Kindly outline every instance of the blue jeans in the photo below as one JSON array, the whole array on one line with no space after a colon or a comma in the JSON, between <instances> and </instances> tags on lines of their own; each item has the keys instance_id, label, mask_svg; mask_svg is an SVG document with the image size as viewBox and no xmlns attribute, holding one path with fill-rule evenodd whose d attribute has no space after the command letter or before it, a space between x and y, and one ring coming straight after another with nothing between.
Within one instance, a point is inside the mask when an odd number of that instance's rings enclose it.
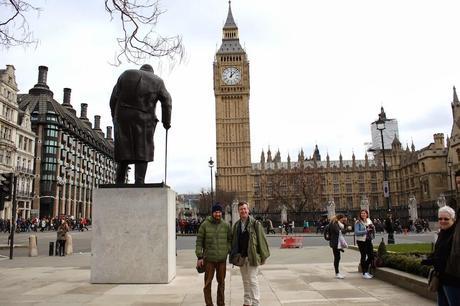
<instances>
[{"instance_id":1,"label":"blue jeans","mask_svg":"<svg viewBox=\"0 0 460 306\"><path fill-rule=\"evenodd\" d=\"M441 286L438 291L438 305L441 306L451 306L460 305L460 288L458 287L449 286L445 285L441 285Z\"/></svg>"}]
</instances>

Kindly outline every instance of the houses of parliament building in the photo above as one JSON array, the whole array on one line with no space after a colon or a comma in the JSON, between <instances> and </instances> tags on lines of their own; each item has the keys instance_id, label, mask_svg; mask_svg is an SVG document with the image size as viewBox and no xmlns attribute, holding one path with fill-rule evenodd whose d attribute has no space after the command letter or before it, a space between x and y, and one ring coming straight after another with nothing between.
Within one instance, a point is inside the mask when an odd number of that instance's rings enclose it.
<instances>
[{"instance_id":1,"label":"houses of parliament building","mask_svg":"<svg viewBox=\"0 0 460 306\"><path fill-rule=\"evenodd\" d=\"M456 206L457 184L460 184L460 103L454 86L451 104L453 115L452 131L450 137L438 132L433 135L433 142L416 151L414 144L403 147L398 138L397 130L388 128L382 131L387 141L383 147L376 140L363 160L356 159L353 153L351 160L343 160L341 153L338 160L331 160L328 154L323 159L317 146L312 150L312 154L307 156L302 149L296 158L287 157L283 161L280 152L262 151L259 162L253 164L251 157L249 99L250 93L250 74L248 56L239 41L239 32L229 3L228 15L223 28L222 43L215 56L213 73L216 115L216 153L217 157L216 184L216 193L230 193L236 201L245 200L249 202L252 209L257 212L275 212L285 205L289 211L320 211L325 209L326 203L334 201L337 210L358 210L363 200L367 201L371 209L385 209L406 206L410 197L414 196L420 206L434 207L438 201L445 199L448 205ZM385 197L383 190L384 182L384 157L386 166L389 191L389 202ZM390 126L393 119L387 119L382 107L379 117Z\"/></svg>"}]
</instances>

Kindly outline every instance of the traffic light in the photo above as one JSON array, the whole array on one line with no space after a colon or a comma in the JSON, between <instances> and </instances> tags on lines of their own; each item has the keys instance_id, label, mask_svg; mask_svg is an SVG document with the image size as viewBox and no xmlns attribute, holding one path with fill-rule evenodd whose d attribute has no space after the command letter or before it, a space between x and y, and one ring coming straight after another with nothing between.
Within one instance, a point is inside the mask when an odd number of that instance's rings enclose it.
<instances>
[{"instance_id":1,"label":"traffic light","mask_svg":"<svg viewBox=\"0 0 460 306\"><path fill-rule=\"evenodd\" d=\"M12 197L13 185L14 174L12 173L1 173L0 176L0 191L3 195L5 201L10 201Z\"/></svg>"}]
</instances>

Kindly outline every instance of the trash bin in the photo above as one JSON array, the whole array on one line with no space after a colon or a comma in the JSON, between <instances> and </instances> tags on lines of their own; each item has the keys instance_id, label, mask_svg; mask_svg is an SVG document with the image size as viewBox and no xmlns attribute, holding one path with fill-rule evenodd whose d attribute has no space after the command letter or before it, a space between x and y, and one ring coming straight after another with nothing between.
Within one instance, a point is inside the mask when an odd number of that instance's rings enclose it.
<instances>
[{"instance_id":1,"label":"trash bin","mask_svg":"<svg viewBox=\"0 0 460 306\"><path fill-rule=\"evenodd\" d=\"M54 242L49 242L49 256L53 256L54 254Z\"/></svg>"}]
</instances>

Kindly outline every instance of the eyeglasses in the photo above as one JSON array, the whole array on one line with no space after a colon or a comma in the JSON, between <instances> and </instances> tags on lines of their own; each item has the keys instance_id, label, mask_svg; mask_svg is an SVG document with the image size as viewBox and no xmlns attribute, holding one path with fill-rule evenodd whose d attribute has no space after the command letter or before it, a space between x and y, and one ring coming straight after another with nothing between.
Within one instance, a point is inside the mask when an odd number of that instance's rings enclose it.
<instances>
[{"instance_id":1,"label":"eyeglasses","mask_svg":"<svg viewBox=\"0 0 460 306\"><path fill-rule=\"evenodd\" d=\"M451 219L449 218L438 218L439 221L448 221Z\"/></svg>"}]
</instances>

